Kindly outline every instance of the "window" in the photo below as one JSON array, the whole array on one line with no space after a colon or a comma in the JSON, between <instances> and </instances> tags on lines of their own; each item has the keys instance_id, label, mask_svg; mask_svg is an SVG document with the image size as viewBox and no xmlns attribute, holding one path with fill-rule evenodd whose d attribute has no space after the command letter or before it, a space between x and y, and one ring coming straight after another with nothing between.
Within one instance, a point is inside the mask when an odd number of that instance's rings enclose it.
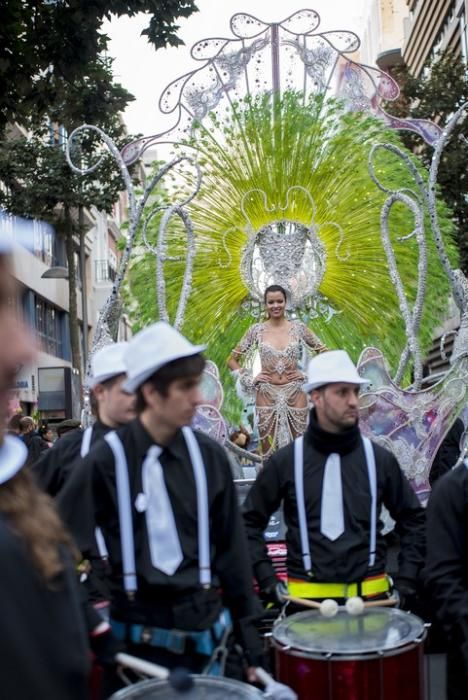
<instances>
[{"instance_id":1,"label":"window","mask_svg":"<svg viewBox=\"0 0 468 700\"><path fill-rule=\"evenodd\" d=\"M80 252L75 251L74 254L75 267L76 283L77 288L80 289L82 288L82 278L81 259L79 253Z\"/></svg>"},{"instance_id":2,"label":"window","mask_svg":"<svg viewBox=\"0 0 468 700\"><path fill-rule=\"evenodd\" d=\"M65 148L67 141L68 137L68 133L65 127L56 122L53 122L49 119L47 124L48 128L48 141L49 145L54 146L59 146Z\"/></svg>"},{"instance_id":3,"label":"window","mask_svg":"<svg viewBox=\"0 0 468 700\"><path fill-rule=\"evenodd\" d=\"M468 23L465 17L464 12L462 12L459 17L460 25L461 45L461 49L462 57L466 65L468 62Z\"/></svg>"},{"instance_id":4,"label":"window","mask_svg":"<svg viewBox=\"0 0 468 700\"><path fill-rule=\"evenodd\" d=\"M44 351L57 357L63 357L63 343L61 317L62 313L49 303L37 296L35 298L35 328L40 339Z\"/></svg>"},{"instance_id":5,"label":"window","mask_svg":"<svg viewBox=\"0 0 468 700\"><path fill-rule=\"evenodd\" d=\"M63 261L63 251L53 226L43 221L34 219L29 222L32 227L34 239L34 254L40 259L49 267L60 265Z\"/></svg>"}]
</instances>

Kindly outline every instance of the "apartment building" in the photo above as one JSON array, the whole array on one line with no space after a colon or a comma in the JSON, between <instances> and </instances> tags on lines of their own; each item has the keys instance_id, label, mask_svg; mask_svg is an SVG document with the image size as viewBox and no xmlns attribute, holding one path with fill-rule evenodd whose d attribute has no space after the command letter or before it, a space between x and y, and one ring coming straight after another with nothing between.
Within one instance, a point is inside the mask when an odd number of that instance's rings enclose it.
<instances>
[{"instance_id":1,"label":"apartment building","mask_svg":"<svg viewBox=\"0 0 468 700\"><path fill-rule=\"evenodd\" d=\"M17 281L19 292L16 302L18 310L33 330L38 344L38 355L33 365L23 367L19 372L11 403L12 411L21 408L25 414L39 413L45 420L56 421L71 417L79 418L81 409L81 394L78 368L72 368L69 326L69 280L63 277L43 277L54 268L60 272L65 270L66 262L64 241L50 224L42 221L21 219L0 212L2 229L14 234L26 228L35 243L32 251L19 246L13 255L14 275ZM106 215L96 210L85 214L85 224L90 227L84 237L84 270L81 269L77 238L76 244L77 294L77 312L82 345L86 336L89 349L100 309L110 292L115 277L119 259L118 241L122 234L115 221L109 220ZM123 317L119 330L119 340L130 337L129 321ZM83 333L83 312L85 308L88 321L88 334ZM86 294L83 296L83 274L86 275Z\"/></svg>"},{"instance_id":2,"label":"apartment building","mask_svg":"<svg viewBox=\"0 0 468 700\"><path fill-rule=\"evenodd\" d=\"M410 20L410 12L406 0L369 0L364 9L364 27L361 33L361 45L359 55L359 61L370 66L377 65L384 70L388 67L401 61L403 47Z\"/></svg>"},{"instance_id":3,"label":"apartment building","mask_svg":"<svg viewBox=\"0 0 468 700\"><path fill-rule=\"evenodd\" d=\"M377 65L384 70L389 70L397 63L404 62L413 75L420 76L426 63L433 59L439 53L450 51L461 56L468 64L468 0L368 0L364 13L365 17L364 28L361 35L360 61L369 65Z\"/></svg>"},{"instance_id":4,"label":"apartment building","mask_svg":"<svg viewBox=\"0 0 468 700\"><path fill-rule=\"evenodd\" d=\"M411 73L416 76L421 75L425 64L439 53L450 51L461 56L468 63L468 0L406 0L409 11L409 19L406 36L402 52L403 58Z\"/></svg>"}]
</instances>

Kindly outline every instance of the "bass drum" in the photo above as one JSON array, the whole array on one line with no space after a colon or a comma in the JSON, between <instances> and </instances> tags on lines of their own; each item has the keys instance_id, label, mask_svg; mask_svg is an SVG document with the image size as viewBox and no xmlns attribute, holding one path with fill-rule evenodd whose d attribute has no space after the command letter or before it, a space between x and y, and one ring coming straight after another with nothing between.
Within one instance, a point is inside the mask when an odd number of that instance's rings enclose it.
<instances>
[{"instance_id":1,"label":"bass drum","mask_svg":"<svg viewBox=\"0 0 468 700\"><path fill-rule=\"evenodd\" d=\"M300 700L424 700L423 643L426 633L424 623L414 615L395 609L375 607L358 616L350 616L342 607L335 618L326 618L314 611L295 614L280 621L273 628L272 637L275 654L277 679L295 690Z\"/></svg>"},{"instance_id":2,"label":"bass drum","mask_svg":"<svg viewBox=\"0 0 468 700\"><path fill-rule=\"evenodd\" d=\"M167 680L146 680L119 691L111 696L110 700L174 700L178 698L190 700L257 700L264 699L264 695L260 690L241 682L226 678L193 675L194 687L190 692L176 691Z\"/></svg>"}]
</instances>

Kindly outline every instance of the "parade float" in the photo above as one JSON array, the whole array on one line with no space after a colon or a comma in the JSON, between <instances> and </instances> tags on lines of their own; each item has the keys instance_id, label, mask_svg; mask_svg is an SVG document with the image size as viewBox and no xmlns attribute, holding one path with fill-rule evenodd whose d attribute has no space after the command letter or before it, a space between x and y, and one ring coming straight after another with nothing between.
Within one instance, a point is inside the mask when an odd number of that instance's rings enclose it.
<instances>
[{"instance_id":1,"label":"parade float","mask_svg":"<svg viewBox=\"0 0 468 700\"><path fill-rule=\"evenodd\" d=\"M450 211L438 197L437 174L444 147L466 110L463 106L443 128L425 120L397 119L386 112L382 103L397 99L400 88L389 74L356 61L360 40L352 31L320 31L320 17L314 10L302 10L279 22L268 24L244 12L230 18L230 36L200 40L190 50L196 67L168 85L159 99L160 110L175 119L169 129L128 144L120 153L108 136L95 126L85 125L72 132L68 144L69 166L84 177L91 177L97 162L85 165L78 159L80 139L94 137L113 154L128 192L129 224L127 239L111 294L101 311L91 352L112 341L125 288L141 325L160 319L168 321L194 341L206 343L208 362L203 381L204 404L200 406L194 425L225 445L239 461L260 467L262 458L253 441L244 448L229 439L249 420L249 438L255 428L251 396L242 406L226 367L227 356L249 326L261 319L263 291L271 283L281 284L288 292L288 314L306 323L329 348L346 348L369 383L361 395L361 431L394 453L423 503L429 494L428 474L435 452L466 402L468 333L467 281L457 267ZM452 295L461 318L449 369L433 386L423 384L423 359L435 330L446 312ZM128 170L148 148L164 144L172 149L172 157L154 173L139 191ZM398 132L409 128L435 148L429 173L402 145Z\"/></svg>"}]
</instances>

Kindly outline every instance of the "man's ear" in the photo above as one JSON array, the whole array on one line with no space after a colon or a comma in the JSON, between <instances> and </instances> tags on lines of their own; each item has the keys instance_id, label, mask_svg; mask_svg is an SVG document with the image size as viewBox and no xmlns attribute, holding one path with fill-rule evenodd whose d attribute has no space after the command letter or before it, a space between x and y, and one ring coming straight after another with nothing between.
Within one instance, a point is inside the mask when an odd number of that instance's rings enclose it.
<instances>
[{"instance_id":1,"label":"man's ear","mask_svg":"<svg viewBox=\"0 0 468 700\"><path fill-rule=\"evenodd\" d=\"M154 401L155 394L158 393L156 389L150 382L145 382L140 388L142 394L145 401L146 405L151 405Z\"/></svg>"},{"instance_id":2,"label":"man's ear","mask_svg":"<svg viewBox=\"0 0 468 700\"><path fill-rule=\"evenodd\" d=\"M105 387L101 384L98 383L93 387L92 392L97 401L99 401L99 399L103 394L105 390Z\"/></svg>"},{"instance_id":3,"label":"man's ear","mask_svg":"<svg viewBox=\"0 0 468 700\"><path fill-rule=\"evenodd\" d=\"M318 389L314 389L310 392L309 393L309 398L313 405L315 406L317 402L321 395L320 391Z\"/></svg>"}]
</instances>

